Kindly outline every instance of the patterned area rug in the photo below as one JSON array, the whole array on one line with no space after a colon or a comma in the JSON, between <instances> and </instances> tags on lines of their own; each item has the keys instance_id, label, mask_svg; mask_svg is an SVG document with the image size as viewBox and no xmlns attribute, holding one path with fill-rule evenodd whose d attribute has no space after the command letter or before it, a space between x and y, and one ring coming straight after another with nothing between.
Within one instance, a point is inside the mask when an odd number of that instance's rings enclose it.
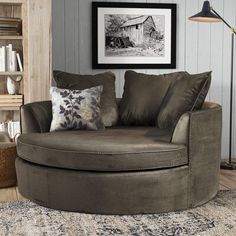
<instances>
[{"instance_id":1,"label":"patterned area rug","mask_svg":"<svg viewBox=\"0 0 236 236\"><path fill-rule=\"evenodd\" d=\"M50 236L92 236L96 235L103 236L117 235L144 236L171 236L180 235L219 236L236 235L236 191L220 191L216 198L203 206L190 210L185 211L160 214L127 216L110 216L86 214L64 212L48 209L37 205L29 201L11 202L0 203L0 236L40 236Z\"/></svg>"}]
</instances>

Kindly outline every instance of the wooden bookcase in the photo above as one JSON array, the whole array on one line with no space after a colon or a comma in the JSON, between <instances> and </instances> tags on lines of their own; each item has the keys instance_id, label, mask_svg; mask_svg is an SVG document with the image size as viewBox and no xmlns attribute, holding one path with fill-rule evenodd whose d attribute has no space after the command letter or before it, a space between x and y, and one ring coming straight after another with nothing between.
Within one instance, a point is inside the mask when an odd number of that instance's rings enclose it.
<instances>
[{"instance_id":1,"label":"wooden bookcase","mask_svg":"<svg viewBox=\"0 0 236 236\"><path fill-rule=\"evenodd\" d=\"M52 41L51 30L51 0L0 0L0 16L5 17L14 17L22 19L22 35L16 36L0 36L0 46L6 45L10 43L13 45L14 50L20 49L22 56L23 72L0 72L0 95L3 95L7 93L6 86L6 80L7 76L23 76L20 92L22 97L21 101L25 104L27 103L45 100L49 100L49 89L51 84L52 70L52 60L51 45ZM14 107L1 105L0 112L0 121L13 120L19 120L19 102ZM10 98L14 99L14 96Z\"/></svg>"},{"instance_id":2,"label":"wooden bookcase","mask_svg":"<svg viewBox=\"0 0 236 236\"><path fill-rule=\"evenodd\" d=\"M22 56L23 72L18 71L16 72L0 72L0 121L6 121L11 119L14 120L19 120L19 107L23 104L24 98L23 100L25 89L25 85L28 79L28 67L27 69L28 63L28 31L28 23L27 0L0 0L0 17L7 17L22 18L22 35L16 36L0 36L0 46L5 46L9 44L13 44L13 50L20 52ZM7 93L6 82L8 76L22 76L23 78L21 82L20 91L20 95L10 95Z\"/></svg>"}]
</instances>

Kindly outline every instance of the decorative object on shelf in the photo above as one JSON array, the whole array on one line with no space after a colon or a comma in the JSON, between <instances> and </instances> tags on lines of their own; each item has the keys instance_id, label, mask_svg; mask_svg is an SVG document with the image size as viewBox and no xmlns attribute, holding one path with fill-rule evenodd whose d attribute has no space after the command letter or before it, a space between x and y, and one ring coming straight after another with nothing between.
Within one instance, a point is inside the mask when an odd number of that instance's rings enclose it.
<instances>
[{"instance_id":1,"label":"decorative object on shelf","mask_svg":"<svg viewBox=\"0 0 236 236\"><path fill-rule=\"evenodd\" d=\"M231 42L231 75L230 96L230 119L229 140L229 156L228 161L224 162L221 163L221 168L224 169L231 169L235 170L236 168L236 163L232 161L232 153L233 141L232 137L233 107L233 90L234 86L233 82L234 74L234 35L236 34L236 30L228 23L210 6L210 2L205 0L202 9L202 11L193 16L189 17L189 20L199 22L211 22L209 23L218 22L222 22L230 29L232 37Z\"/></svg>"},{"instance_id":2,"label":"decorative object on shelf","mask_svg":"<svg viewBox=\"0 0 236 236\"><path fill-rule=\"evenodd\" d=\"M4 17L0 17L0 36L18 36L22 34L22 20L20 18Z\"/></svg>"},{"instance_id":3,"label":"decorative object on shelf","mask_svg":"<svg viewBox=\"0 0 236 236\"><path fill-rule=\"evenodd\" d=\"M92 2L92 8L93 12L92 16L93 46L93 68L103 68L107 69L114 68L176 68L176 4L134 3L118 3Z\"/></svg>"},{"instance_id":4,"label":"decorative object on shelf","mask_svg":"<svg viewBox=\"0 0 236 236\"><path fill-rule=\"evenodd\" d=\"M19 94L20 86L20 82L22 78L21 76L17 76L15 80L12 76L8 76L7 79L7 88L8 94L12 95L16 95Z\"/></svg>"}]
</instances>

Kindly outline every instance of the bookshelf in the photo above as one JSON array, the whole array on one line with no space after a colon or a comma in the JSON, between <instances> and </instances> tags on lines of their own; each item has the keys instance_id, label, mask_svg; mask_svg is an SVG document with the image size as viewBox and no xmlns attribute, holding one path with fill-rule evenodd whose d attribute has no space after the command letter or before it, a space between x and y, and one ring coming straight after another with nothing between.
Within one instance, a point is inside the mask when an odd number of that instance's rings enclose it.
<instances>
[{"instance_id":1,"label":"bookshelf","mask_svg":"<svg viewBox=\"0 0 236 236\"><path fill-rule=\"evenodd\" d=\"M10 35L0 34L0 47L12 44L14 52L19 50L23 66L23 72L0 72L0 99L1 103L0 108L0 122L11 120L20 120L19 109L20 105L23 104L45 100L49 100L49 89L51 84L52 70L52 55L51 51L52 47L51 45L52 41L51 30L51 0L0 0L0 17L7 17L20 18L22 21L22 34L18 35ZM21 96L19 101L14 104L9 106L9 103L5 100L1 96L7 95L7 89L6 84L8 76L12 76L15 78L22 77L19 95L12 95L10 102L11 105L16 96Z\"/></svg>"},{"instance_id":2,"label":"bookshelf","mask_svg":"<svg viewBox=\"0 0 236 236\"><path fill-rule=\"evenodd\" d=\"M27 30L28 24L27 20L28 16L27 7L28 0L0 0L0 17L20 18L22 21L22 31L20 35L0 35L0 47L5 46L12 44L13 50L21 54L21 59L24 70L23 72L18 71L10 72L8 71L4 72L0 72L0 122L5 122L9 120L19 120L19 111L20 107L24 102L25 84L27 80L27 73L25 73L27 70L27 65L28 65L27 61L28 55L27 56L28 48L27 50L28 44L28 28ZM19 95L9 95L7 91L7 77L15 78L20 75L23 79L20 83L20 90Z\"/></svg>"}]
</instances>

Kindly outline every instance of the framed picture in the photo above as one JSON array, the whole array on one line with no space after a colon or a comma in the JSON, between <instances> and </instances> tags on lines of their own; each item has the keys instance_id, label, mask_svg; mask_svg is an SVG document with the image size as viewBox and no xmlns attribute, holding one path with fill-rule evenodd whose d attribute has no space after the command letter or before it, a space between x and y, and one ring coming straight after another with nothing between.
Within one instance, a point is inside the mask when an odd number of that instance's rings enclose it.
<instances>
[{"instance_id":1,"label":"framed picture","mask_svg":"<svg viewBox=\"0 0 236 236\"><path fill-rule=\"evenodd\" d=\"M136 69L155 68L161 69L168 68L176 68L176 4L135 3L103 2L92 2L92 62L93 68L100 69L127 69L132 68Z\"/></svg>"}]
</instances>

